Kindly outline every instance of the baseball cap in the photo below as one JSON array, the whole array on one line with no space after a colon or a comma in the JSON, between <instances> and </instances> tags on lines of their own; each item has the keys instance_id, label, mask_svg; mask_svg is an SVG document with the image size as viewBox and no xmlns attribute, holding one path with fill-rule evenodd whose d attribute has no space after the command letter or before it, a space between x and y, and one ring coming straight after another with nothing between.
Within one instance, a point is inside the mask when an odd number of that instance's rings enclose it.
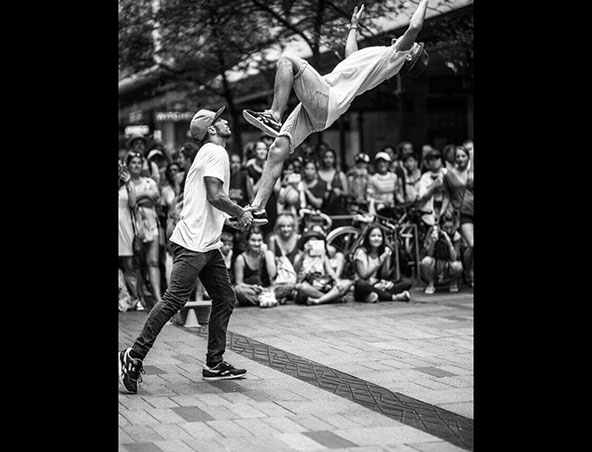
<instances>
[{"instance_id":1,"label":"baseball cap","mask_svg":"<svg viewBox=\"0 0 592 452\"><path fill-rule=\"evenodd\" d=\"M207 128L213 124L221 115L225 109L224 105L215 112L206 109L202 109L197 112L193 117L190 124L190 133L193 138L202 141L207 133Z\"/></svg>"},{"instance_id":2,"label":"baseball cap","mask_svg":"<svg viewBox=\"0 0 592 452\"><path fill-rule=\"evenodd\" d=\"M402 67L401 72L413 78L419 77L426 69L428 65L429 59L429 55L425 49L425 46L423 42L420 42L413 46L406 58L406 60Z\"/></svg>"},{"instance_id":3,"label":"baseball cap","mask_svg":"<svg viewBox=\"0 0 592 452\"><path fill-rule=\"evenodd\" d=\"M354 159L354 160L356 163L361 162L368 163L370 162L370 158L367 154L362 152L362 153L357 154Z\"/></svg>"},{"instance_id":4,"label":"baseball cap","mask_svg":"<svg viewBox=\"0 0 592 452\"><path fill-rule=\"evenodd\" d=\"M386 152L383 151L379 152L375 155L374 160L377 161L378 159L382 159L388 162L390 162L392 161L390 155Z\"/></svg>"}]
</instances>

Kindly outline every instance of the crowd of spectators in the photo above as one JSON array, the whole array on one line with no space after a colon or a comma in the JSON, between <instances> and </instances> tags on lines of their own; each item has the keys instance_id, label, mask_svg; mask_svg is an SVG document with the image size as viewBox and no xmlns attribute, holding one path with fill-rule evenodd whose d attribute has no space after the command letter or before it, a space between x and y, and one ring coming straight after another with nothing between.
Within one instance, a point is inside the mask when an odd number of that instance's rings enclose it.
<instances>
[{"instance_id":1,"label":"crowd of spectators","mask_svg":"<svg viewBox=\"0 0 592 452\"><path fill-rule=\"evenodd\" d=\"M340 164L336 152L324 143L314 147L305 142L290 156L267 204L268 224L241 232L226 225L221 238L223 255L236 293L238 306L273 306L286 303L309 305L352 300L359 302L409 301L411 287L422 286L427 295L439 290L458 291L460 286L473 287L473 142L467 139L461 144L448 144L441 151L426 144L417 153L409 140L376 150L373 157L363 152L356 155L350 169ZM169 155L164 147L141 136L132 136L119 151L119 217L120 311L149 309L159 300L169 282L173 259L168 240L182 210L185 175L200 147L190 140ZM414 279L403 276L394 268L398 261L378 224L366 228L360 247L352 252L350 266L346 265L348 257L326 242L328 226L307 224L302 212L318 211L332 218L331 229L350 222L347 215L360 211L390 217L395 216L395 206L414 205L420 213L418 226L423 231L418 276ZM246 206L252 201L258 189L270 144L266 136L257 141L248 143L240 153L229 153L231 175L228 197L241 206ZM193 297L207 296L198 279Z\"/></svg>"}]
</instances>

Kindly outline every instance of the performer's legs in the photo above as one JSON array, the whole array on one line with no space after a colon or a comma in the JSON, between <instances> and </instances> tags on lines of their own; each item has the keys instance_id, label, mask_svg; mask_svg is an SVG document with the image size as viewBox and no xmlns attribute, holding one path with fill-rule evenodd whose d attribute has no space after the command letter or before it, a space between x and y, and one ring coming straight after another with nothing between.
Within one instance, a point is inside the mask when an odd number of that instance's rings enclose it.
<instances>
[{"instance_id":1,"label":"performer's legs","mask_svg":"<svg viewBox=\"0 0 592 452\"><path fill-rule=\"evenodd\" d=\"M306 66L307 62L298 56L286 52L281 55L277 63L274 87L274 97L270 111L276 119L280 122L287 107L288 102L293 85L295 76Z\"/></svg>"}]
</instances>

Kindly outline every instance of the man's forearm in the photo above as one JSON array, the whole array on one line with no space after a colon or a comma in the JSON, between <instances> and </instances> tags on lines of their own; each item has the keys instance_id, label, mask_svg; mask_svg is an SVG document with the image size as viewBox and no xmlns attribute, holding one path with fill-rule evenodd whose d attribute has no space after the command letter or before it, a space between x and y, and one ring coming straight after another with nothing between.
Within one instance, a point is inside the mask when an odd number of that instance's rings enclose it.
<instances>
[{"instance_id":1,"label":"man's forearm","mask_svg":"<svg viewBox=\"0 0 592 452\"><path fill-rule=\"evenodd\" d=\"M208 197L208 201L217 209L230 215L238 218L241 217L244 211L241 207L233 202L224 192L220 191L213 196Z\"/></svg>"}]
</instances>

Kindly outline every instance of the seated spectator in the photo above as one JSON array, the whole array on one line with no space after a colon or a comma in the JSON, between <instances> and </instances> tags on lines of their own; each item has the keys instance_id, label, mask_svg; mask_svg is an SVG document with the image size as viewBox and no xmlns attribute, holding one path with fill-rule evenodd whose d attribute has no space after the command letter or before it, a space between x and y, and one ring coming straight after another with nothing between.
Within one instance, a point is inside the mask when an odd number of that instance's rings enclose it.
<instances>
[{"instance_id":1,"label":"seated spectator","mask_svg":"<svg viewBox=\"0 0 592 452\"><path fill-rule=\"evenodd\" d=\"M326 184L318 175L318 169L316 161L312 160L306 160L303 166L303 179L299 185L299 190L301 194L301 207L305 207L311 209L321 209L324 203L326 191Z\"/></svg>"},{"instance_id":2,"label":"seated spectator","mask_svg":"<svg viewBox=\"0 0 592 452\"><path fill-rule=\"evenodd\" d=\"M220 249L227 269L232 283L234 284L234 277L235 277L233 269L234 267L234 236L232 232L223 229L220 239L222 243L222 247Z\"/></svg>"},{"instance_id":3,"label":"seated spectator","mask_svg":"<svg viewBox=\"0 0 592 452\"><path fill-rule=\"evenodd\" d=\"M396 203L403 203L404 199L402 196L402 181L397 175L389 170L389 165L391 162L391 157L385 152L378 152L375 157L375 165L376 173L369 177L367 192L367 197L369 201L369 210L372 214L377 213L386 216L392 216L392 211Z\"/></svg>"},{"instance_id":4,"label":"seated spectator","mask_svg":"<svg viewBox=\"0 0 592 452\"><path fill-rule=\"evenodd\" d=\"M274 291L277 298L281 305L293 298L295 286L297 281L296 271L294 267L297 257L301 252L298 248L298 244L300 237L297 231L297 224L295 216L285 213L278 216L273 233L268 236L268 250L275 256L276 270L277 274L274 284Z\"/></svg>"},{"instance_id":5,"label":"seated spectator","mask_svg":"<svg viewBox=\"0 0 592 452\"><path fill-rule=\"evenodd\" d=\"M297 272L296 297L296 303L304 303L308 306L332 302L344 302L343 297L353 285L353 281L339 279L332 266L328 254L325 239L325 234L319 231L309 231L302 235L299 248L303 251L297 258L295 268Z\"/></svg>"},{"instance_id":6,"label":"seated spectator","mask_svg":"<svg viewBox=\"0 0 592 452\"><path fill-rule=\"evenodd\" d=\"M392 250L386 246L384 233L381 227L377 224L368 228L361 245L354 253L354 266L356 277L354 288L354 297L355 301L374 303L378 301L410 301L410 295L408 291L412 286L412 281L406 277L395 281L390 279Z\"/></svg>"},{"instance_id":7,"label":"seated spectator","mask_svg":"<svg viewBox=\"0 0 592 452\"><path fill-rule=\"evenodd\" d=\"M276 275L276 271L274 255L270 252L264 244L262 231L257 227L252 227L247 234L247 250L239 255L234 262L235 288L238 306L259 306L259 296L265 289L270 287Z\"/></svg>"},{"instance_id":8,"label":"seated spectator","mask_svg":"<svg viewBox=\"0 0 592 452\"><path fill-rule=\"evenodd\" d=\"M443 283L449 280L449 288L450 292L458 292L458 279L462 275L463 267L460 259L461 237L456 228L454 216L450 213L446 213L440 217L440 225L434 225L428 233L425 240L424 249L425 254L420 264L420 269L422 277L428 284L425 290L425 294L432 294L436 291L435 282Z\"/></svg>"},{"instance_id":9,"label":"seated spectator","mask_svg":"<svg viewBox=\"0 0 592 452\"><path fill-rule=\"evenodd\" d=\"M366 211L368 207L367 193L368 183L370 175L368 170L368 166L370 162L370 157L364 153L359 153L354 158L355 166L347 172L348 185L350 189L350 199L353 204Z\"/></svg>"}]
</instances>

